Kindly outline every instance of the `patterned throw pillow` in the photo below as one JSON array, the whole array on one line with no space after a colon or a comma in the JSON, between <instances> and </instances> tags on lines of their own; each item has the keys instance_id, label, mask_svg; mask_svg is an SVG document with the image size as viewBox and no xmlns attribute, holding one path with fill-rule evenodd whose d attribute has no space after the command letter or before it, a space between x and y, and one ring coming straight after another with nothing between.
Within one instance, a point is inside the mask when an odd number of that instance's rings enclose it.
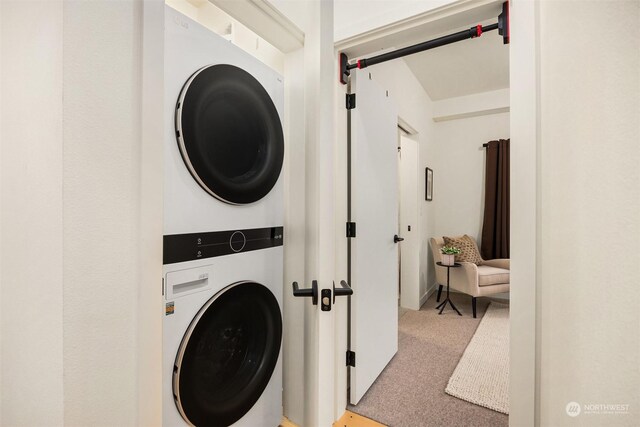
<instances>
[{"instance_id":1,"label":"patterned throw pillow","mask_svg":"<svg viewBox=\"0 0 640 427\"><path fill-rule=\"evenodd\" d=\"M479 265L483 265L483 260L473 239L466 234L460 238L443 236L445 246L453 246L461 250L461 254L455 256L455 262L470 262Z\"/></svg>"}]
</instances>

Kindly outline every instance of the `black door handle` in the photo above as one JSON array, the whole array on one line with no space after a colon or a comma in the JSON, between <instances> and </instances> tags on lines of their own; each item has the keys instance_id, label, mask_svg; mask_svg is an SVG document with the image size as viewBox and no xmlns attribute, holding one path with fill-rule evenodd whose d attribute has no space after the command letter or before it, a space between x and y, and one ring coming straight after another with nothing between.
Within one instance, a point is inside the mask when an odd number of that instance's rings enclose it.
<instances>
[{"instance_id":1,"label":"black door handle","mask_svg":"<svg viewBox=\"0 0 640 427\"><path fill-rule=\"evenodd\" d=\"M317 281L313 279L312 283L312 287L307 289L299 289L297 281L292 283L294 297L312 297L312 305L317 305L318 301L318 290Z\"/></svg>"},{"instance_id":2,"label":"black door handle","mask_svg":"<svg viewBox=\"0 0 640 427\"><path fill-rule=\"evenodd\" d=\"M340 282L341 288L336 289L334 281L333 288L333 298L335 304L335 297L338 296L348 296L353 295L353 291L351 287L349 286L345 280L341 280Z\"/></svg>"},{"instance_id":3,"label":"black door handle","mask_svg":"<svg viewBox=\"0 0 640 427\"><path fill-rule=\"evenodd\" d=\"M399 235L394 235L394 243L396 243L400 242L404 240L404 238L397 236Z\"/></svg>"}]
</instances>

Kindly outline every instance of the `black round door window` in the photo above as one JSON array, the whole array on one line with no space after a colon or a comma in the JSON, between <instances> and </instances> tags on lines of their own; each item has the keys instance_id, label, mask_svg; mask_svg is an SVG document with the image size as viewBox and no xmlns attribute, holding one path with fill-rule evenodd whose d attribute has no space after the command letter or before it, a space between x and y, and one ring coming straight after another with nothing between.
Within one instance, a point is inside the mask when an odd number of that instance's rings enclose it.
<instances>
[{"instance_id":1,"label":"black round door window","mask_svg":"<svg viewBox=\"0 0 640 427\"><path fill-rule=\"evenodd\" d=\"M269 193L278 179L282 167L284 151L284 140L281 122L275 106L263 86L249 73L237 67L225 63L202 68L192 75L182 89L176 108L176 133L182 157L191 174L201 187L214 197L231 204L248 204L259 200Z\"/></svg>"},{"instance_id":2,"label":"black round door window","mask_svg":"<svg viewBox=\"0 0 640 427\"><path fill-rule=\"evenodd\" d=\"M209 300L201 309L193 320L183 338L176 359L173 376L173 388L176 405L185 420L194 426L228 426L236 422L250 410L262 394L268 383L275 368L280 350L282 334L281 314L277 300L265 286L254 282L240 282L230 286Z\"/></svg>"}]
</instances>

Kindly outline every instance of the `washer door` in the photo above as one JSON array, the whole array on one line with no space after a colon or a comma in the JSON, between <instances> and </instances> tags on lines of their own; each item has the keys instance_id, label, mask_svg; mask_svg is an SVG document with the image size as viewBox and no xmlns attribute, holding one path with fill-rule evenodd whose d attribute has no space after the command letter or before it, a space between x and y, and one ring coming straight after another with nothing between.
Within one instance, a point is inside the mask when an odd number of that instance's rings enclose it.
<instances>
[{"instance_id":1,"label":"washer door","mask_svg":"<svg viewBox=\"0 0 640 427\"><path fill-rule=\"evenodd\" d=\"M173 376L173 389L175 402L184 419L194 426L229 426L244 416L253 406L262 394L268 383L275 368L280 350L282 334L281 312L275 296L263 285L253 282L238 282L228 287L213 297L201 308L185 333L176 358Z\"/></svg>"},{"instance_id":2,"label":"washer door","mask_svg":"<svg viewBox=\"0 0 640 427\"><path fill-rule=\"evenodd\" d=\"M269 193L278 179L282 167L284 151L284 138L279 115L269 95L260 83L249 73L233 65L219 64L205 67L193 74L184 86L179 97L176 110L176 133L182 157L191 174L201 187L214 197L231 204L248 204L259 200Z\"/></svg>"}]
</instances>

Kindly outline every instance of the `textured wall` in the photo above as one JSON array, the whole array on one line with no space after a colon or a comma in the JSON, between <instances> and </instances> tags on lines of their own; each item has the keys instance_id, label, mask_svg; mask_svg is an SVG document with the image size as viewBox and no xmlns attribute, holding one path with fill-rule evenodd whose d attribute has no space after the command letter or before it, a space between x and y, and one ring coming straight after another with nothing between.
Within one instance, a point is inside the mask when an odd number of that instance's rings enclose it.
<instances>
[{"instance_id":1,"label":"textured wall","mask_svg":"<svg viewBox=\"0 0 640 427\"><path fill-rule=\"evenodd\" d=\"M0 424L6 426L63 425L63 380L62 337L63 333L62 270L63 229L62 218L62 1L1 1L0 5L2 20L1 48L2 52L1 120L1 236L0 292L1 310L0 329L2 380L0 389L2 405Z\"/></svg>"},{"instance_id":2,"label":"textured wall","mask_svg":"<svg viewBox=\"0 0 640 427\"><path fill-rule=\"evenodd\" d=\"M434 137L436 141L436 162L434 166L434 203L436 208L434 236L468 234L480 241L484 210L485 165L486 157L482 144L492 140L509 138L509 113L496 114L453 120L436 123Z\"/></svg>"},{"instance_id":3,"label":"textured wall","mask_svg":"<svg viewBox=\"0 0 640 427\"><path fill-rule=\"evenodd\" d=\"M2 425L135 425L137 421L138 301L140 200L141 20L142 2L80 1L2 2L2 278Z\"/></svg>"},{"instance_id":4,"label":"textured wall","mask_svg":"<svg viewBox=\"0 0 640 427\"><path fill-rule=\"evenodd\" d=\"M138 260L137 246L139 213L141 74L141 37L142 1L68 1L64 8L64 276L64 389L65 425L134 425L136 421L136 364Z\"/></svg>"},{"instance_id":5,"label":"textured wall","mask_svg":"<svg viewBox=\"0 0 640 427\"><path fill-rule=\"evenodd\" d=\"M411 17L455 2L452 0L341 0L336 0L335 15L335 29L334 34L335 40L341 40Z\"/></svg>"},{"instance_id":6,"label":"textured wall","mask_svg":"<svg viewBox=\"0 0 640 427\"><path fill-rule=\"evenodd\" d=\"M541 119L540 192L541 238L539 244L540 308L540 421L543 426L578 425L634 425L640 414L640 269L640 223L637 218L640 207L640 97L640 4L636 1L604 2L597 1L581 2L580 7L571 2L549 1L540 4L540 108ZM565 406L572 401L582 404L630 404L627 415L582 414L575 418L567 417ZM580 29L599 26L597 36L587 39L575 35ZM601 22L616 22L616 25L600 26Z\"/></svg>"},{"instance_id":7,"label":"textured wall","mask_svg":"<svg viewBox=\"0 0 640 427\"><path fill-rule=\"evenodd\" d=\"M300 299L293 297L291 287L293 281L303 282L305 275L305 186L304 172L305 168L304 107L304 74L299 71L304 65L304 50L300 49L287 55L285 61L285 142L284 178L285 192L285 226L283 304L283 403L285 415L291 420L301 425L304 418L304 324L304 305Z\"/></svg>"}]
</instances>

